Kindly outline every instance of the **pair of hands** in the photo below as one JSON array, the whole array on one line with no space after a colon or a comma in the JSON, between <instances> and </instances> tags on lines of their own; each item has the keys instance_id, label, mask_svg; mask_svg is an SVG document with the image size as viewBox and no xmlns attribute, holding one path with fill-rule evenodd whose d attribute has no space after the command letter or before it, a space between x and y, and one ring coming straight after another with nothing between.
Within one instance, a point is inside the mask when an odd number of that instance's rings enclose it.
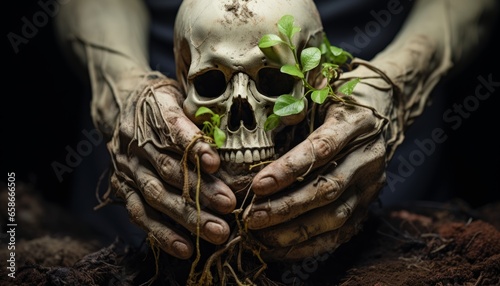
<instances>
[{"instance_id":1,"label":"pair of hands","mask_svg":"<svg viewBox=\"0 0 500 286\"><path fill-rule=\"evenodd\" d=\"M384 133L393 104L391 87L375 73L362 67L345 74L345 78L361 77L362 81L356 88L353 97L358 105L332 103L322 109L322 124L301 143L257 173L253 180L251 189L257 198L244 211L243 216L251 233L269 248L261 254L270 259L297 260L332 250L355 234L365 215L368 205L374 200L385 181L386 151L387 144ZM198 218L196 206L186 203L182 195L185 177L182 166L182 157L189 144L201 130L185 116L182 107L183 97L175 81L161 77L148 80L141 89L130 95L119 116L116 128L108 147L113 163L113 170L110 183L111 190L124 201L131 220L147 232L165 252L182 259L188 259L194 252L193 237L188 233L196 233ZM198 140L189 153L189 160L193 163L198 156L201 170L200 203L202 207L200 218L200 238L219 246L227 241L231 232L230 227L223 217L233 211L237 206L236 198L232 190L222 181L213 175L218 169L221 162L216 150L208 144ZM198 176L196 171L191 168L188 175L190 192L194 198ZM374 78L369 84L363 83L363 78ZM302 183L298 183L298 178L307 175Z\"/></svg>"}]
</instances>

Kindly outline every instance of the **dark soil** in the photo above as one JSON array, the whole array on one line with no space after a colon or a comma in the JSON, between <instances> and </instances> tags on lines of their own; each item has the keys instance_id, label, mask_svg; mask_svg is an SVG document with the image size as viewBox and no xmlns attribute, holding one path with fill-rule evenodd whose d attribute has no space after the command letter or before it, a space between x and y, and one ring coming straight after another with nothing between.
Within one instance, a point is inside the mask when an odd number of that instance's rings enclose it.
<instances>
[{"instance_id":1,"label":"dark soil","mask_svg":"<svg viewBox=\"0 0 500 286\"><path fill-rule=\"evenodd\" d=\"M500 201L473 209L460 200L444 204L433 202L416 202L410 205L391 208L374 207L360 233L335 251L325 260L307 259L300 263L286 264L271 264L259 277L257 285L446 285L500 285ZM2 261L0 272L2 285L186 285L186 278L189 271L189 261L181 261L160 253L145 242L142 248L137 249L124 244L119 238L111 245L100 245L91 237L85 236L85 228L72 222L70 217L57 207L46 203L29 190L29 186L19 185L17 192L18 208L23 208L24 217L19 217L19 234L16 247L16 279L8 278L4 259L8 254L5 240L1 239L0 254ZM229 279L227 285L236 285L235 280ZM0 197L0 203L4 203L5 197ZM2 223L6 219L2 213Z\"/></svg>"}]
</instances>

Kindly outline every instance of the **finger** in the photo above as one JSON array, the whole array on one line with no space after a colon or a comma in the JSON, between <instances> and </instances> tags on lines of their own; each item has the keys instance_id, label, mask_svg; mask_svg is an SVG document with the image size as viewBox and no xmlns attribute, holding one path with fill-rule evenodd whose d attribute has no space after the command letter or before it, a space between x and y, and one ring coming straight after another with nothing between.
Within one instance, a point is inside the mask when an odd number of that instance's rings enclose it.
<instances>
[{"instance_id":1,"label":"finger","mask_svg":"<svg viewBox=\"0 0 500 286\"><path fill-rule=\"evenodd\" d=\"M351 192L347 198L340 199L324 208L320 208L312 211L297 218L292 221L259 231L258 237L265 242L266 246L277 247L285 247L297 244L307 240L319 234L341 227L350 216L353 210L358 205L358 200L357 196Z\"/></svg>"},{"instance_id":2,"label":"finger","mask_svg":"<svg viewBox=\"0 0 500 286\"><path fill-rule=\"evenodd\" d=\"M333 203L324 207L316 209L297 218L292 221L270 228L259 231L257 237L265 242L266 246L277 247L286 247L302 243L324 233L337 229L342 228L345 223L356 209L366 209L367 205L370 201L363 200L362 196L367 196L370 198L379 191L379 186L373 185L362 193L354 187L345 192L343 196Z\"/></svg>"},{"instance_id":3,"label":"finger","mask_svg":"<svg viewBox=\"0 0 500 286\"><path fill-rule=\"evenodd\" d=\"M157 92L157 99L159 104L162 108L162 115L170 129L170 135L173 142L180 151L183 153L200 134L200 130L192 121L187 118L174 95L162 92ZM189 153L188 156L191 162L195 163L195 154L199 157L202 170L210 174L216 172L220 165L220 158L216 150L209 144L201 140L196 140Z\"/></svg>"},{"instance_id":4,"label":"finger","mask_svg":"<svg viewBox=\"0 0 500 286\"><path fill-rule=\"evenodd\" d=\"M174 227L163 220L160 221L158 213L146 205L145 203L136 192L125 184L118 183L118 179L114 175L114 179L112 176L111 184L116 190L117 195L124 199L127 211L132 222L144 230L150 237L154 238L155 241L162 250L172 255L181 259L188 259L193 254L193 246L188 237L177 230Z\"/></svg>"},{"instance_id":5,"label":"finger","mask_svg":"<svg viewBox=\"0 0 500 286\"><path fill-rule=\"evenodd\" d=\"M353 214L345 223L342 227L319 235L301 243L290 246L284 247L271 248L268 250L261 253L262 258L268 261L297 261L305 259L314 259L318 261L324 261L342 244L348 241L360 231L363 220L366 218L366 210L362 209L358 209Z\"/></svg>"},{"instance_id":6,"label":"finger","mask_svg":"<svg viewBox=\"0 0 500 286\"><path fill-rule=\"evenodd\" d=\"M380 138L374 142L367 144L357 149L347 156L335 167L327 169L327 174L318 176L317 178L298 188L285 194L278 194L269 198L264 198L253 203L246 211L244 216L250 229L260 229L283 223L309 211L332 203L349 187L355 182L359 183L360 180L371 183L379 181L385 167L385 160L384 158L385 150L382 139ZM383 182L375 185L379 187Z\"/></svg>"},{"instance_id":7,"label":"finger","mask_svg":"<svg viewBox=\"0 0 500 286\"><path fill-rule=\"evenodd\" d=\"M184 198L180 195L171 190L169 192L168 188L173 188L162 184L146 167L139 166L136 171L135 175L138 188L140 189L145 200L152 208L163 213L187 229L192 233L196 234L199 225L200 233L200 237L214 244L221 244L226 241L229 236L230 229L227 223L222 219L212 214L202 210L198 213L196 207L186 202Z\"/></svg>"},{"instance_id":8,"label":"finger","mask_svg":"<svg viewBox=\"0 0 500 286\"><path fill-rule=\"evenodd\" d=\"M252 189L257 196L267 196L276 192L288 186L295 182L310 171L331 161L338 155L340 151L353 141L366 140L367 134L373 135L375 128L376 121L371 110L361 107L352 107L348 108L334 103L329 109L324 123L317 129L305 140L281 157L267 166L257 174L253 180Z\"/></svg>"},{"instance_id":9,"label":"finger","mask_svg":"<svg viewBox=\"0 0 500 286\"><path fill-rule=\"evenodd\" d=\"M236 197L230 188L218 178L205 174L201 174L200 191L200 204L222 214L226 214L232 212L236 205ZM147 158L152 164L162 179L170 185L178 189L182 190L184 186L184 172L180 159L158 151L152 144L145 144L144 148ZM194 197L197 188L198 176L196 172L191 169L188 170L188 182L190 186L190 192L192 197Z\"/></svg>"}]
</instances>

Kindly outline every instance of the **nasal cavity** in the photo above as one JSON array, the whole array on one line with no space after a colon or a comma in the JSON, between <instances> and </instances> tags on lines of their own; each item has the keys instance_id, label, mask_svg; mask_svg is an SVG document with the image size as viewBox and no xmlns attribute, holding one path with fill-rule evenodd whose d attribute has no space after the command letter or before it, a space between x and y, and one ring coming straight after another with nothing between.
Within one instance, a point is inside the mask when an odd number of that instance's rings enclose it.
<instances>
[{"instance_id":1,"label":"nasal cavity","mask_svg":"<svg viewBox=\"0 0 500 286\"><path fill-rule=\"evenodd\" d=\"M232 131L237 131L242 124L247 130L252 130L256 128L256 121L252 107L247 100L240 97L234 98L230 109L228 121L228 129Z\"/></svg>"}]
</instances>

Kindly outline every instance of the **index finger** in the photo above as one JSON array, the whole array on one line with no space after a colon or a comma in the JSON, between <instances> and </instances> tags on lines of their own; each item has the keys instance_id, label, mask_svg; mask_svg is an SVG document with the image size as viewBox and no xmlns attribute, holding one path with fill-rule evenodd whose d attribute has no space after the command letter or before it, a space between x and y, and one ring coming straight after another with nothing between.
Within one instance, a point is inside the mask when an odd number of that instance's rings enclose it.
<instances>
[{"instance_id":1,"label":"index finger","mask_svg":"<svg viewBox=\"0 0 500 286\"><path fill-rule=\"evenodd\" d=\"M347 109L344 105L332 104L327 113L325 121L322 125L308 136L308 138L281 157L267 166L256 175L253 180L252 189L257 196L267 196L277 192L287 187L304 176L312 170L324 165L340 156L347 144L355 146L361 142L372 136L375 130L375 121L370 109L357 106Z\"/></svg>"},{"instance_id":2,"label":"index finger","mask_svg":"<svg viewBox=\"0 0 500 286\"><path fill-rule=\"evenodd\" d=\"M167 130L174 149L178 152L183 153L188 151L188 157L191 162L195 162L196 154L200 159L200 164L202 169L208 173L213 173L217 171L220 165L220 157L214 148L209 144L200 139L201 132L199 128L184 114L183 110L178 101L178 96L162 91L157 91L155 95L158 106L163 120L167 126Z\"/></svg>"}]
</instances>

